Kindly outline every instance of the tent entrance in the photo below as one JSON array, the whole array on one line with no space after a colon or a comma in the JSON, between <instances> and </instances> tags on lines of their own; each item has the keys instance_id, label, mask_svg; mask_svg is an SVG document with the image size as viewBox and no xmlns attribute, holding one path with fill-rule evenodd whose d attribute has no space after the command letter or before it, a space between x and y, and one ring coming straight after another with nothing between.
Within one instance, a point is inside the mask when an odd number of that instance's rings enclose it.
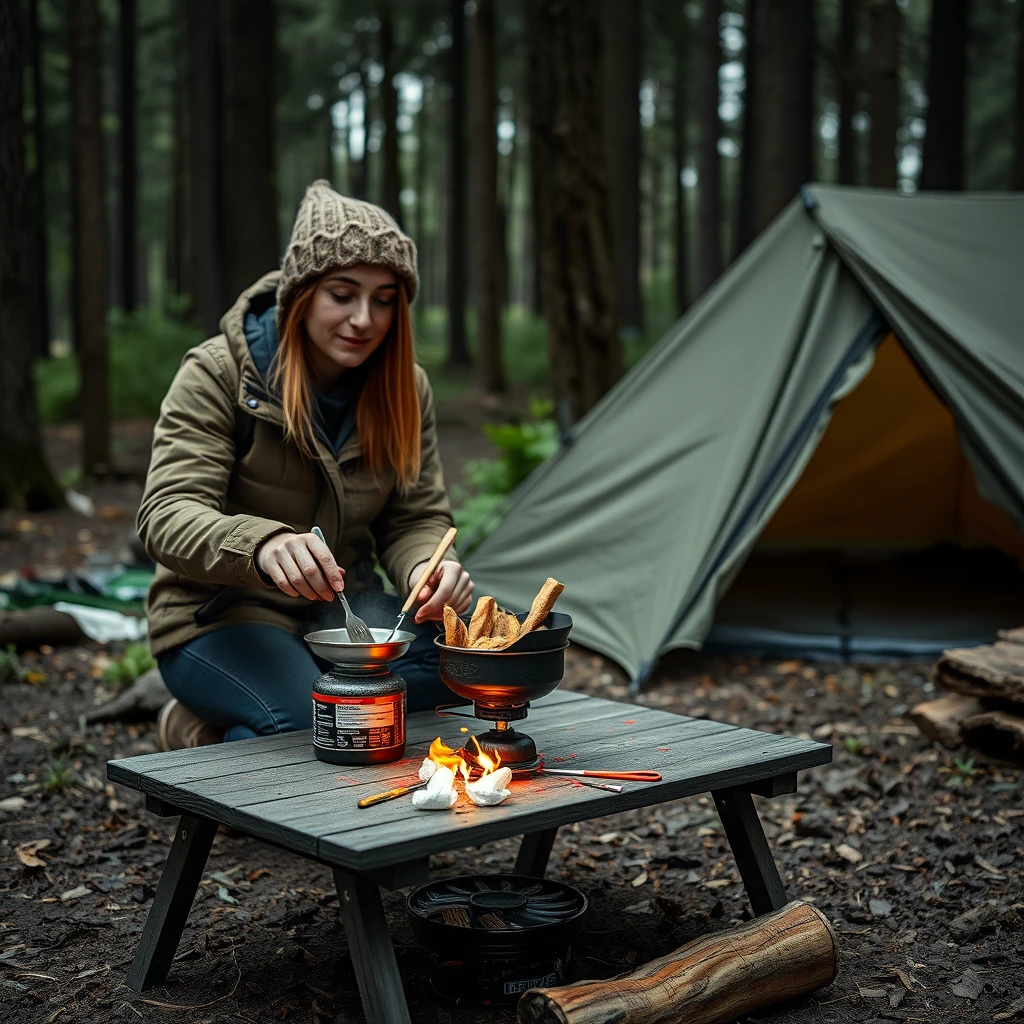
<instances>
[{"instance_id":1,"label":"tent entrance","mask_svg":"<svg viewBox=\"0 0 1024 1024\"><path fill-rule=\"evenodd\" d=\"M1005 514L981 498L969 463L961 450L953 417L925 382L897 339L891 333L878 347L872 369L856 389L836 405L831 422L803 475L768 525L755 550L720 605L707 646L768 653L858 657L929 657L947 646L991 641L997 629L1024 622L1024 538Z\"/></svg>"}]
</instances>

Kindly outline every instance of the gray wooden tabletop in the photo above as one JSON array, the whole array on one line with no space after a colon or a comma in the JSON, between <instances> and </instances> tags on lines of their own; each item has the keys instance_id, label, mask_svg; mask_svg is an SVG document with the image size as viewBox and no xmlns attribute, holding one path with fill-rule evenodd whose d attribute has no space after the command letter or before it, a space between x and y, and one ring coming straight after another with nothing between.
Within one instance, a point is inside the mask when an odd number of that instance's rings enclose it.
<instances>
[{"instance_id":1,"label":"gray wooden tabletop","mask_svg":"<svg viewBox=\"0 0 1024 1024\"><path fill-rule=\"evenodd\" d=\"M362 797L413 781L432 739L439 735L450 745L461 746L463 718L442 719L427 711L408 718L406 757L392 764L355 768L335 766L316 760L309 731L109 761L107 771L109 780L142 791L180 810L204 816L333 866L360 872L398 864L445 850L456 849L728 787L745 785L830 762L830 745L686 717L644 707L607 701L568 691L557 691L535 702L521 728L535 739L548 767L658 770L664 776L660 783L624 783L621 795L579 785L566 778L530 773L512 781L512 797L499 807L479 808L463 798L448 812L416 811L407 796L360 810L355 804ZM470 731L485 731L489 724L481 722Z\"/></svg>"}]
</instances>

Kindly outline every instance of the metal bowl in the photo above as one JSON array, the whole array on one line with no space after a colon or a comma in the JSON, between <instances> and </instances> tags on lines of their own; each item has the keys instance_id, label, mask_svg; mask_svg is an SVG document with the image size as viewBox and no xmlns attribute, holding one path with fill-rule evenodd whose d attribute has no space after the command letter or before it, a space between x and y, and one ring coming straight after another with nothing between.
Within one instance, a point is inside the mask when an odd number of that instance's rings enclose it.
<instances>
[{"instance_id":1,"label":"metal bowl","mask_svg":"<svg viewBox=\"0 0 1024 1024\"><path fill-rule=\"evenodd\" d=\"M370 631L374 638L374 643L356 643L349 640L347 629L341 628L315 631L305 635L304 640L315 655L341 668L355 671L382 668L405 654L416 637L412 632L398 631L392 641L386 640L392 631L387 628L371 628Z\"/></svg>"},{"instance_id":2,"label":"metal bowl","mask_svg":"<svg viewBox=\"0 0 1024 1024\"><path fill-rule=\"evenodd\" d=\"M515 652L509 649L501 651L447 647L442 636L433 641L439 650L441 679L455 694L477 704L493 707L504 707L523 704L541 697L557 688L564 674L564 653L569 641L556 648L540 651Z\"/></svg>"}]
</instances>

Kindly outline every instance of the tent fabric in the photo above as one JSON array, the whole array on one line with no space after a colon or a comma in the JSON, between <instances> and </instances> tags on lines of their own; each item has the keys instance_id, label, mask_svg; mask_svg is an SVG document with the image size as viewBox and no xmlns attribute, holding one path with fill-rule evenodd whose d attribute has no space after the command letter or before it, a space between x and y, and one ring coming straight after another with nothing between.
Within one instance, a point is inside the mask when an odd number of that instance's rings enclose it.
<instances>
[{"instance_id":1,"label":"tent fabric","mask_svg":"<svg viewBox=\"0 0 1024 1024\"><path fill-rule=\"evenodd\" d=\"M877 347L891 324L918 367L955 417L964 447L984 491L1024 525L1024 383L1009 324L1022 307L1002 260L1022 269L1012 241L1024 225L1024 201L905 199L871 191L813 187L792 203L718 283L578 425L573 443L533 474L508 501L505 518L467 559L479 592L492 593L507 604L526 606L548 574L567 584L559 606L574 616L574 639L610 657L636 677L668 649L700 646L714 620L715 607L767 525L804 472L829 423L834 406L869 374ZM989 279L974 288L974 272Z\"/></svg>"}]
</instances>

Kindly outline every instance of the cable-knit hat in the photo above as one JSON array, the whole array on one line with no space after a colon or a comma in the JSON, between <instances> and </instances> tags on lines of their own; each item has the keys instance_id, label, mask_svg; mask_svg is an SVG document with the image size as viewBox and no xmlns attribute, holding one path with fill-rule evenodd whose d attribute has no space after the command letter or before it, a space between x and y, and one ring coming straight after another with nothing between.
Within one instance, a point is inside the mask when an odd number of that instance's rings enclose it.
<instances>
[{"instance_id":1,"label":"cable-knit hat","mask_svg":"<svg viewBox=\"0 0 1024 1024\"><path fill-rule=\"evenodd\" d=\"M298 210L289 243L284 256L277 296L278 310L285 309L301 284L334 268L363 263L392 269L406 284L410 303L416 295L419 283L416 246L385 210L371 203L343 196L336 192L325 179L314 181L308 188Z\"/></svg>"}]
</instances>

